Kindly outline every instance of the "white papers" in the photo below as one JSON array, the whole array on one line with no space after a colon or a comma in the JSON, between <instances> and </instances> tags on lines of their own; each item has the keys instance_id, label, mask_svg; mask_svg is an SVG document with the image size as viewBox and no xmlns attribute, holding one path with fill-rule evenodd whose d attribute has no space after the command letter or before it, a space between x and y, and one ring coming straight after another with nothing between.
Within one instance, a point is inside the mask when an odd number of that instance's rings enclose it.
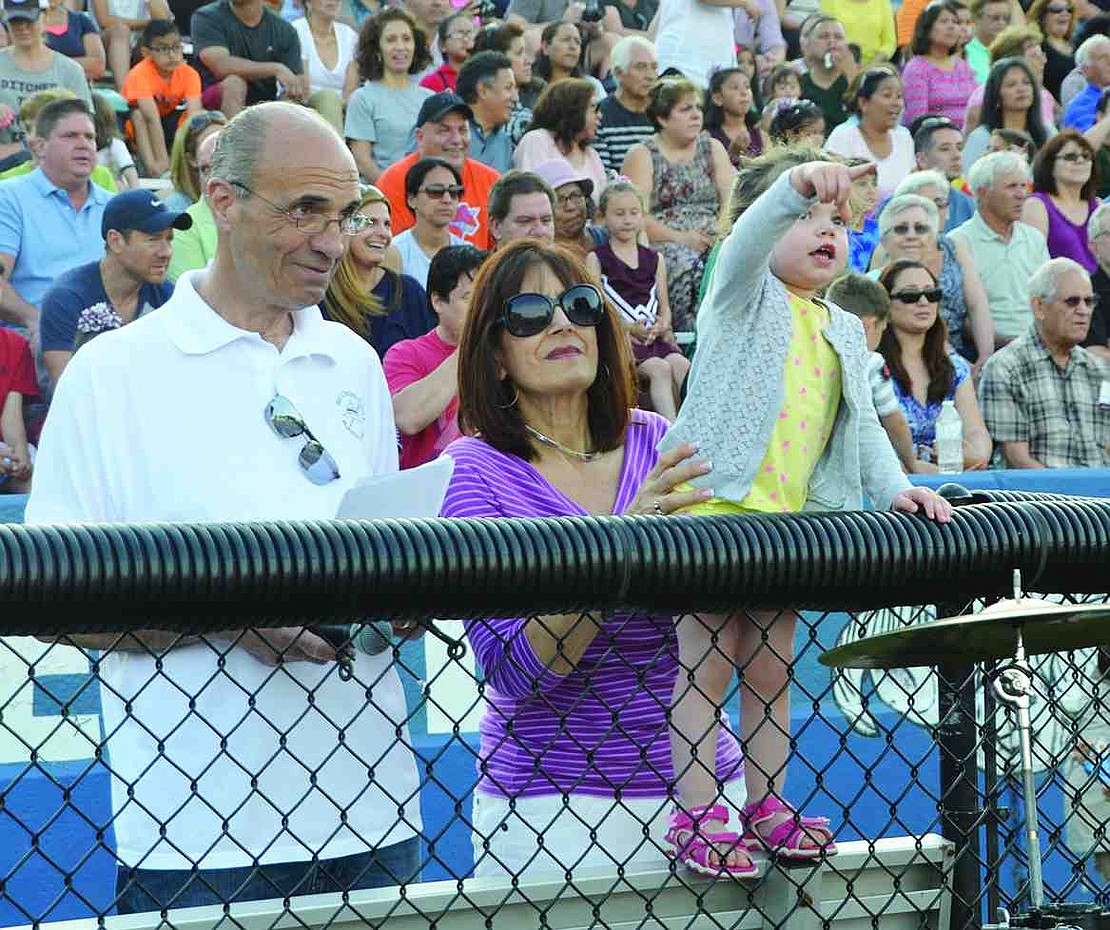
<instances>
[{"instance_id":1,"label":"white papers","mask_svg":"<svg viewBox=\"0 0 1110 930\"><path fill-rule=\"evenodd\" d=\"M448 456L442 455L432 461L411 469L363 478L346 492L339 505L337 518L358 520L392 518L412 519L438 516L453 472L453 460Z\"/></svg>"}]
</instances>

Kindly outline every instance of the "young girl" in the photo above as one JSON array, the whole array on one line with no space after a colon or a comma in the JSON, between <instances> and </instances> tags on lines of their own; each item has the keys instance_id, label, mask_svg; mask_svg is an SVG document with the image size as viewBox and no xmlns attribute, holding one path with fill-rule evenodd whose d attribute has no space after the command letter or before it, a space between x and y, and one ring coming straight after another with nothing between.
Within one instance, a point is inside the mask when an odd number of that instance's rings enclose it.
<instances>
[{"instance_id":1,"label":"young girl","mask_svg":"<svg viewBox=\"0 0 1110 930\"><path fill-rule=\"evenodd\" d=\"M799 73L789 64L779 64L772 69L765 82L763 95L766 102L770 103L776 100L787 99L794 100L802 97L802 89Z\"/></svg>"},{"instance_id":2,"label":"young girl","mask_svg":"<svg viewBox=\"0 0 1110 930\"><path fill-rule=\"evenodd\" d=\"M840 274L847 257L848 202L854 179L874 169L872 164L853 167L820 161L821 152L781 148L749 163L736 177L729 214L732 221L698 317L698 352L688 394L678 418L659 445L662 451L694 443L710 470L690 483L702 491L703 501L681 509L690 514L784 513L861 509L864 493L877 506L947 521L951 507L928 489L911 487L875 413L868 376L868 355L859 319L814 296ZM754 867L747 857L726 858L736 834L726 833L728 811L719 803L712 759L720 709L734 669L741 677L741 739L744 746L748 803L743 811L744 845L790 858L811 859L836 852L826 818L802 817L782 796L790 733L790 667L794 654L795 612L786 610L690 615L677 621L681 671L675 686L671 738L678 800L667 835L677 858L693 870L711 875L749 875ZM678 511L683 501L667 493L654 503L656 513Z\"/></svg>"},{"instance_id":3,"label":"young girl","mask_svg":"<svg viewBox=\"0 0 1110 930\"><path fill-rule=\"evenodd\" d=\"M681 390L690 366L673 338L667 292L665 265L654 250L639 244L638 240L643 228L644 206L642 194L628 181L616 181L602 192L600 209L610 236L609 243L599 246L587 256L587 266L603 285L606 296L618 309L630 337L639 375L647 383L653 409L672 422L676 418Z\"/></svg>"},{"instance_id":4,"label":"young girl","mask_svg":"<svg viewBox=\"0 0 1110 930\"><path fill-rule=\"evenodd\" d=\"M120 136L116 112L106 97L94 92L92 96L94 108L94 122L98 151L97 156L99 165L109 168L121 191L139 186L139 177L132 157L126 145Z\"/></svg>"},{"instance_id":5,"label":"young girl","mask_svg":"<svg viewBox=\"0 0 1110 930\"><path fill-rule=\"evenodd\" d=\"M767 105L764 118L768 126L768 133L772 142L779 145L820 146L824 140L825 130L825 121L821 110L811 101L804 99L779 98Z\"/></svg>"},{"instance_id":6,"label":"young girl","mask_svg":"<svg viewBox=\"0 0 1110 930\"><path fill-rule=\"evenodd\" d=\"M713 73L709 85L704 121L705 129L725 147L734 166L738 166L741 158L760 155L764 148L764 141L754 103L750 80L744 70L738 67L721 69Z\"/></svg>"}]
</instances>

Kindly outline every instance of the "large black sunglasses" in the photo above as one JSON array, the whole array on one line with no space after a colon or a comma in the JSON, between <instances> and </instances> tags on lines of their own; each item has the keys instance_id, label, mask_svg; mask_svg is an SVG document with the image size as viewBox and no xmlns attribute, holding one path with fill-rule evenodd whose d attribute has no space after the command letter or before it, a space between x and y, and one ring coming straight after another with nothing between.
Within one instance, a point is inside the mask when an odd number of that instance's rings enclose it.
<instances>
[{"instance_id":1,"label":"large black sunglasses","mask_svg":"<svg viewBox=\"0 0 1110 930\"><path fill-rule=\"evenodd\" d=\"M570 287L554 299L543 294L527 292L513 296L506 303L502 322L508 332L515 337L524 338L536 335L544 331L552 322L556 307L560 308L573 325L595 327L601 323L605 314L604 303L600 291L591 284L579 284Z\"/></svg>"}]
</instances>

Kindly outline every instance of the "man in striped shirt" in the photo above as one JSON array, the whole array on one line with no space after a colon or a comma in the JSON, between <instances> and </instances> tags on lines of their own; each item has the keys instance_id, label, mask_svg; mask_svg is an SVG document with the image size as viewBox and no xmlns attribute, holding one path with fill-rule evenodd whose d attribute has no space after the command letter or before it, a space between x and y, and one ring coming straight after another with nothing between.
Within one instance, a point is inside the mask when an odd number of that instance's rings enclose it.
<instances>
[{"instance_id":1,"label":"man in striped shirt","mask_svg":"<svg viewBox=\"0 0 1110 930\"><path fill-rule=\"evenodd\" d=\"M611 69L618 83L618 89L600 103L601 123L594 144L606 169L616 172L621 171L625 155L631 147L654 133L654 127L645 114L650 89L658 77L658 63L655 45L642 36L627 36L616 43L611 53Z\"/></svg>"}]
</instances>

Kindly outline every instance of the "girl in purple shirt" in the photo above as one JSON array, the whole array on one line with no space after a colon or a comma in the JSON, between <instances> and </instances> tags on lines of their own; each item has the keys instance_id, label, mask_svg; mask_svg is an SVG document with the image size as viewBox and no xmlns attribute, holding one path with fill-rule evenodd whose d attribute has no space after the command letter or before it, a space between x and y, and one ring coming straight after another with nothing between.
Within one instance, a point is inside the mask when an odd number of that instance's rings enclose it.
<instances>
[{"instance_id":1,"label":"girl in purple shirt","mask_svg":"<svg viewBox=\"0 0 1110 930\"><path fill-rule=\"evenodd\" d=\"M608 616L571 614L469 621L466 633L483 675L485 699L473 817L476 876L557 873L596 866L665 865L665 836L673 779L666 714L678 669L673 618L621 612ZM456 463L441 514L450 517L510 518L652 513L661 494L679 506L702 499L699 491L675 492L673 487L709 470L690 460L696 449L689 445L660 456L655 449L668 424L656 414L631 409L635 399L627 339L615 314L604 303L581 261L565 248L526 240L497 251L479 274L459 350L459 421L466 435L444 450ZM724 786L722 802L735 812L744 800L741 752L726 720L716 745L716 775ZM716 857L725 865L750 861L742 849Z\"/></svg>"}]
</instances>

